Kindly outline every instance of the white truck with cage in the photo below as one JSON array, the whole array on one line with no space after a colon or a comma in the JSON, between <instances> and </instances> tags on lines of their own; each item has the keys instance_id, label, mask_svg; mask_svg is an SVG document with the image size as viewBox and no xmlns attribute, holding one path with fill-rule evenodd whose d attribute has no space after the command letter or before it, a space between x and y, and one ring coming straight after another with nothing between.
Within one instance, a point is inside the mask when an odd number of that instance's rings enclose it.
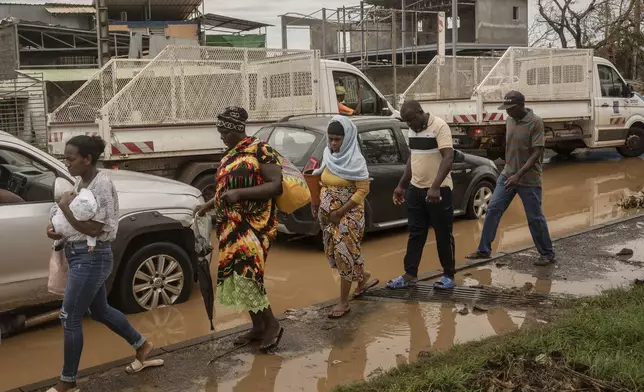
<instances>
[{"instance_id":1,"label":"white truck with cage","mask_svg":"<svg viewBox=\"0 0 644 392\"><path fill-rule=\"evenodd\" d=\"M501 58L483 57L454 57L434 58L402 96L401 101L417 99L426 110L446 120L452 128L454 144L464 149L479 149L492 159L503 158L505 151L505 122L507 114L498 108L507 92L517 90L526 96L526 105L544 120L546 147L566 156L579 148L598 148L615 147L624 157L634 157L644 154L644 101L632 94L631 88L608 60L593 56L593 50L580 49L523 48L510 47Z\"/></svg>"},{"instance_id":2,"label":"white truck with cage","mask_svg":"<svg viewBox=\"0 0 644 392\"><path fill-rule=\"evenodd\" d=\"M201 189L207 195L212 193L216 168L225 148L215 127L216 115L229 106L242 106L249 112L248 134L252 134L262 127L288 116L339 112L335 89L341 83L347 91L345 103L350 106L357 103L358 90L363 89L361 114L391 116L396 113L384 97L356 67L341 62L320 59L317 51L184 46L168 46L153 60L111 60L48 117L49 149L52 155L62 155L66 141L76 135L100 135L108 144L101 162L105 167L145 172L179 180ZM281 141L271 141L278 150Z\"/></svg>"}]
</instances>

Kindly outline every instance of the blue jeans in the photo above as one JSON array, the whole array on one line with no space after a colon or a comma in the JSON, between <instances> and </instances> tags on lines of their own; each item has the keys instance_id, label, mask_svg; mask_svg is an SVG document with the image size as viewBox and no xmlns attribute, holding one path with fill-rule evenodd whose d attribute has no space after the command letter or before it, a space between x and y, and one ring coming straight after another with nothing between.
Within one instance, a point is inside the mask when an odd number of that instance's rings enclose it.
<instances>
[{"instance_id":1,"label":"blue jeans","mask_svg":"<svg viewBox=\"0 0 644 392\"><path fill-rule=\"evenodd\" d=\"M409 234L407 250L404 260L405 273L412 277L417 277L420 263L430 227L434 228L439 259L445 276L453 280L455 272L455 243L453 235L453 214L452 191L449 187L442 187L440 191L442 200L438 203L428 203L426 199L428 189L422 189L410 186L406 193L406 200L408 215L408 226Z\"/></svg>"},{"instance_id":2,"label":"blue jeans","mask_svg":"<svg viewBox=\"0 0 644 392\"><path fill-rule=\"evenodd\" d=\"M83 242L66 243L65 250L69 266L69 272L66 289L60 316L64 331L64 364L62 372L61 381L73 383L76 379L83 347L83 338L82 321L85 314L88 310L93 319L104 324L123 338L136 349L140 348L145 343L145 339L131 326L127 319L122 313L108 305L105 283L113 268L113 256L111 247L109 243L98 242L93 254L89 254L87 244Z\"/></svg>"},{"instance_id":3,"label":"blue jeans","mask_svg":"<svg viewBox=\"0 0 644 392\"><path fill-rule=\"evenodd\" d=\"M479 246L477 251L482 254L491 255L491 245L495 238L500 221L504 213L511 203L517 193L523 203L533 241L540 255L551 260L555 255L546 220L542 210L542 187L535 187L517 186L507 191L505 189L506 177L501 175L498 179L494 192L489 204L487 214L485 218L483 229Z\"/></svg>"}]
</instances>

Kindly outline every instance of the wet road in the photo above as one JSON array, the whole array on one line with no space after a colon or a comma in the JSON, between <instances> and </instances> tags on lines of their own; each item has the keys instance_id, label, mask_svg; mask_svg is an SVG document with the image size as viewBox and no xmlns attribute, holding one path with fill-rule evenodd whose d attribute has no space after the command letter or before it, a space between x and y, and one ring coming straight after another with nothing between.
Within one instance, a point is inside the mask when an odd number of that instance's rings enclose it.
<instances>
[{"instance_id":1,"label":"wet road","mask_svg":"<svg viewBox=\"0 0 644 392\"><path fill-rule=\"evenodd\" d=\"M561 235L618 218L626 213L614 205L627 192L644 188L644 159L624 160L610 150L576 155L572 160L560 161L554 158L546 166L544 180L544 209L553 237ZM267 269L266 284L275 312L280 314L287 309L303 307L335 298L339 293L339 278L330 270L322 253L313 249L309 241L295 241L276 244L271 253ZM0 346L0 391L58 375L62 364L62 332L59 326L51 325L4 340ZM158 346L165 345L208 334L209 327L200 297L196 292L188 303L129 317L134 326ZM405 230L373 234L366 239L363 246L367 268L383 282L401 273L407 238ZM130 355L131 351L127 344L97 323L87 320L85 324L85 346L81 366L85 368ZM493 250L505 250L530 244L531 240L520 201L518 198L511 206L502 221ZM454 225L457 262L463 262L466 254L474 250L479 239L482 222L477 221L457 220ZM217 308L217 329L222 330L248 322L247 317L225 309ZM434 239L430 236L421 265L421 273L439 268ZM314 371L326 374L326 369L318 369ZM37 361L39 368L29 366ZM420 350L414 345L413 350Z\"/></svg>"}]
</instances>

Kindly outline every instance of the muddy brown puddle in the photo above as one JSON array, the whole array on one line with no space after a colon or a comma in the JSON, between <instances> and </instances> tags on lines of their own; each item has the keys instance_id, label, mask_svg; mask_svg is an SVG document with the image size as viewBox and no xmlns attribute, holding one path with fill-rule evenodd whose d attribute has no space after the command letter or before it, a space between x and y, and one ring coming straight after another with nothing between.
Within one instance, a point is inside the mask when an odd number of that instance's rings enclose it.
<instances>
[{"instance_id":1,"label":"muddy brown puddle","mask_svg":"<svg viewBox=\"0 0 644 392\"><path fill-rule=\"evenodd\" d=\"M544 208L552 236L556 237L615 219L628 214L614 205L628 192L644 188L644 159L621 160L612 155L589 153L573 160L547 164L544 179ZM275 313L281 313L290 308L304 307L335 298L339 295L339 278L330 270L322 252L315 250L309 241L277 242L272 250L267 265L266 285ZM62 364L62 330L55 324L3 340L0 346L0 390L6 390L59 375ZM197 290L187 303L128 317L136 328L159 347L210 333L201 298ZM413 351L405 357L413 360L415 353L431 343L432 347L464 340L473 333L460 322L451 327L431 327L451 312L439 305L426 305L417 317L426 321L426 328L400 327L423 332L392 331L364 346L370 354L365 358L374 358L396 344L397 338ZM369 235L362 246L367 268L383 283L401 273L407 237L403 229ZM90 320L84 322L85 346L80 367L86 368L132 355L130 347L106 328ZM493 251L506 250L532 244L521 202L518 197L507 211L501 223ZM454 227L457 263L463 263L465 255L475 250L483 222L458 219ZM294 359L281 367L276 383L286 377L327 374L327 366L306 367L306 359ZM216 307L216 329L221 330L248 323L247 316ZM433 234L430 234L421 265L421 273L436 270L439 266ZM366 360L364 368L349 377L361 378L397 360ZM259 366L266 372L274 365L273 360L245 358L249 368ZM504 317L504 321L489 327L489 333L478 333L478 337L499 332L500 324L513 329L507 319L520 318L518 314ZM378 335L367 330L379 322L374 314L374 319L365 326L365 337ZM410 339L410 335L422 334L428 331L437 335L430 339L423 337ZM332 355L346 356L352 350L348 348ZM330 366L327 377L333 378L336 368ZM455 328L457 332L437 332L442 328ZM332 352L315 354L326 360ZM232 390L228 384L221 384L219 390ZM446 334L455 336L445 341L438 338ZM255 365L256 360L270 362ZM405 312L413 312L405 305ZM39 367L32 366L36 360Z\"/></svg>"}]
</instances>

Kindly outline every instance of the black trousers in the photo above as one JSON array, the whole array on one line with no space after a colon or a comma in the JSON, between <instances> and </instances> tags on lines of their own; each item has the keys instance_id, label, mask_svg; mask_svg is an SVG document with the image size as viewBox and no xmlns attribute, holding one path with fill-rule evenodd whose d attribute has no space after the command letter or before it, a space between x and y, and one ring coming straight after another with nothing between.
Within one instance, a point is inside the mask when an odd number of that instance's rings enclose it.
<instances>
[{"instance_id":1,"label":"black trousers","mask_svg":"<svg viewBox=\"0 0 644 392\"><path fill-rule=\"evenodd\" d=\"M406 202L408 214L408 222L409 236L406 255L404 259L405 272L412 277L417 277L420 262L427 239L430 227L434 228L440 262L446 276L453 279L455 272L455 243L453 233L453 215L454 211L452 199L452 190L448 187L440 188L441 198L441 203L428 203L426 199L428 189L422 189L411 186L406 193Z\"/></svg>"}]
</instances>

